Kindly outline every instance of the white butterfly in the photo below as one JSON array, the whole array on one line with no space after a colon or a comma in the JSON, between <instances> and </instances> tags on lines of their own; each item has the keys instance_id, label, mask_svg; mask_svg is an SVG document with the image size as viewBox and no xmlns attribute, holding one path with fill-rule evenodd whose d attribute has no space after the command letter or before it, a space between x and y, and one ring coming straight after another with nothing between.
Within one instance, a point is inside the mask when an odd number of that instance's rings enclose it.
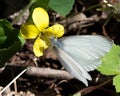
<instances>
[{"instance_id":1,"label":"white butterfly","mask_svg":"<svg viewBox=\"0 0 120 96\"><path fill-rule=\"evenodd\" d=\"M56 40L57 39L52 40L52 41L54 48L55 51L58 57L58 58L62 64L65 68L69 72L76 78L83 82L87 87L88 85L87 79L88 80L92 80L91 76L88 73L88 71L91 71L95 69L101 64L100 59L102 57L108 52L109 52L113 44L113 41L103 36L95 35L84 35L80 36L74 36L64 37L60 39Z\"/></svg>"}]
</instances>

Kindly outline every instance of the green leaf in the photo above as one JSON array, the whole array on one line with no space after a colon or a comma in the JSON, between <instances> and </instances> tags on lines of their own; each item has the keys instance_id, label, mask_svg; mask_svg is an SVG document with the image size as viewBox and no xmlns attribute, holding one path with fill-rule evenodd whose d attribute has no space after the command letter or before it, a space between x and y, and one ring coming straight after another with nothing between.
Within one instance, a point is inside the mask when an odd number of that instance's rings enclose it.
<instances>
[{"instance_id":1,"label":"green leaf","mask_svg":"<svg viewBox=\"0 0 120 96\"><path fill-rule=\"evenodd\" d=\"M0 67L3 67L6 61L8 61L20 48L24 45L25 41L25 39L24 39L19 35L19 31L12 27L10 23L6 20L4 19L0 19Z\"/></svg>"},{"instance_id":2,"label":"green leaf","mask_svg":"<svg viewBox=\"0 0 120 96\"><path fill-rule=\"evenodd\" d=\"M61 1L54 0L50 0L49 3L49 7L58 13L63 16L66 16L69 12L70 14L70 10L71 11L75 0L59 0Z\"/></svg>"},{"instance_id":3,"label":"green leaf","mask_svg":"<svg viewBox=\"0 0 120 96\"><path fill-rule=\"evenodd\" d=\"M19 50L22 46L21 41L19 40L15 40L17 41L14 41L12 45L10 47L6 48L0 49L0 67L3 67L6 61L7 61Z\"/></svg>"},{"instance_id":4,"label":"green leaf","mask_svg":"<svg viewBox=\"0 0 120 96\"><path fill-rule=\"evenodd\" d=\"M98 69L102 74L109 75L113 75L120 74L120 46L116 45L113 45L111 50L109 50L111 51L107 53L101 60L102 63L101 66L98 67Z\"/></svg>"},{"instance_id":5,"label":"green leaf","mask_svg":"<svg viewBox=\"0 0 120 96\"><path fill-rule=\"evenodd\" d=\"M116 92L120 92L120 46L114 44L112 47L113 48L109 51L111 52L109 52L101 59L102 63L101 65L98 69L102 74L109 75L116 75L113 79L113 85L115 86L116 90Z\"/></svg>"},{"instance_id":6,"label":"green leaf","mask_svg":"<svg viewBox=\"0 0 120 96\"><path fill-rule=\"evenodd\" d=\"M2 26L0 26L0 44L3 44L5 41L7 37L5 35L3 31Z\"/></svg>"},{"instance_id":7,"label":"green leaf","mask_svg":"<svg viewBox=\"0 0 120 96\"><path fill-rule=\"evenodd\" d=\"M113 85L115 86L116 92L120 92L120 74L116 75L113 79Z\"/></svg>"},{"instance_id":8,"label":"green leaf","mask_svg":"<svg viewBox=\"0 0 120 96\"><path fill-rule=\"evenodd\" d=\"M48 6L49 0L36 0L36 2L32 5L31 10L31 11L35 8L37 7L41 7L47 10L48 8ZM31 12L31 13L32 13L33 12Z\"/></svg>"},{"instance_id":9,"label":"green leaf","mask_svg":"<svg viewBox=\"0 0 120 96\"><path fill-rule=\"evenodd\" d=\"M0 45L4 43L6 41L7 37L6 34L7 36L6 30L7 32L6 27L9 29L13 29L12 28L12 26L10 26L9 22L8 22L4 19L0 19ZM7 30L9 31L11 30Z\"/></svg>"},{"instance_id":10,"label":"green leaf","mask_svg":"<svg viewBox=\"0 0 120 96\"><path fill-rule=\"evenodd\" d=\"M81 94L79 93L77 93L72 96L81 96Z\"/></svg>"},{"instance_id":11,"label":"green leaf","mask_svg":"<svg viewBox=\"0 0 120 96\"><path fill-rule=\"evenodd\" d=\"M16 39L18 32L16 32L17 30L12 27L10 23L6 20L4 19L0 19L0 30L1 28L0 33L0 38L4 38L2 39L0 39L0 48L10 47L8 46Z\"/></svg>"}]
</instances>

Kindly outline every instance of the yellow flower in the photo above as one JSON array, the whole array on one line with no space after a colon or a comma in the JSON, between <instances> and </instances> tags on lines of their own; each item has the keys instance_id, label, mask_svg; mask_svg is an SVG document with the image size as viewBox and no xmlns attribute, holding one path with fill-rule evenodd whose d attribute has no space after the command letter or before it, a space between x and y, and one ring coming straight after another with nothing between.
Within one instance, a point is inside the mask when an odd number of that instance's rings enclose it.
<instances>
[{"instance_id":1,"label":"yellow flower","mask_svg":"<svg viewBox=\"0 0 120 96\"><path fill-rule=\"evenodd\" d=\"M58 24L52 25L54 26L49 27L49 18L48 14L43 8L39 7L37 9L36 7L33 11L32 15L33 23L28 22L28 23L23 24L21 27L20 32L23 37L27 39L35 39L34 45L33 46L33 50L36 56L38 57L43 55L43 51L50 45L50 37L58 38L62 36L63 36L64 32L64 27L62 25Z\"/></svg>"}]
</instances>

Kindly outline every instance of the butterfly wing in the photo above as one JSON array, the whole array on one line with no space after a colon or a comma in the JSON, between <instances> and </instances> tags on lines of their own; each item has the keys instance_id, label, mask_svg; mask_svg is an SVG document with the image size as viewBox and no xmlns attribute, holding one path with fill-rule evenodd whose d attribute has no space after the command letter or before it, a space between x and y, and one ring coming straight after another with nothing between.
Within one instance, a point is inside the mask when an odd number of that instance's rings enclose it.
<instances>
[{"instance_id":1,"label":"butterfly wing","mask_svg":"<svg viewBox=\"0 0 120 96\"><path fill-rule=\"evenodd\" d=\"M55 50L57 54L58 58L62 64L65 68L67 70L75 77L81 81L87 86L88 86L88 83L86 79L91 80L91 76L76 62L73 58L60 48L59 47L55 47Z\"/></svg>"},{"instance_id":2,"label":"butterfly wing","mask_svg":"<svg viewBox=\"0 0 120 96\"><path fill-rule=\"evenodd\" d=\"M86 82L85 80L81 80L81 76L82 77L89 80L91 79L90 75L86 72L89 71L91 71L95 69L101 64L100 59L101 57L105 55L105 53L109 51L110 50L113 43L113 41L102 36L96 35L84 35L82 36L72 36L66 37L59 39L57 43L55 44L56 48L55 46L58 56L58 58L61 62L64 67L74 76L80 80ZM60 45L62 46L59 46Z\"/></svg>"}]
</instances>

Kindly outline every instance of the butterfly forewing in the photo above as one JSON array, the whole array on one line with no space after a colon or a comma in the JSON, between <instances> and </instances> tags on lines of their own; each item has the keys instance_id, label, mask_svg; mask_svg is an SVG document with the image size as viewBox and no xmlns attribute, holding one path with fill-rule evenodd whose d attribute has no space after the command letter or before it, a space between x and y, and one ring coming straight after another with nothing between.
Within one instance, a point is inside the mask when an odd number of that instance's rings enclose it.
<instances>
[{"instance_id":1,"label":"butterfly forewing","mask_svg":"<svg viewBox=\"0 0 120 96\"><path fill-rule=\"evenodd\" d=\"M100 59L102 57L110 50L113 43L113 41L105 37L97 35L84 35L82 36L74 36L64 37L58 40L58 42L54 43L54 48L58 56L58 58L61 62L64 67L76 78L77 78L82 81L85 85L88 85L86 79L91 80L91 76L87 73L87 71L91 71L95 69L101 64Z\"/></svg>"},{"instance_id":2,"label":"butterfly forewing","mask_svg":"<svg viewBox=\"0 0 120 96\"><path fill-rule=\"evenodd\" d=\"M62 44L62 50L63 50L68 54L77 62L87 71L91 71L98 67L101 64L100 59L102 57L106 54L105 53L109 52L109 50L110 50L113 43L113 41L109 39L102 36L96 35L84 35L82 36L73 36L61 38L60 41Z\"/></svg>"}]
</instances>

